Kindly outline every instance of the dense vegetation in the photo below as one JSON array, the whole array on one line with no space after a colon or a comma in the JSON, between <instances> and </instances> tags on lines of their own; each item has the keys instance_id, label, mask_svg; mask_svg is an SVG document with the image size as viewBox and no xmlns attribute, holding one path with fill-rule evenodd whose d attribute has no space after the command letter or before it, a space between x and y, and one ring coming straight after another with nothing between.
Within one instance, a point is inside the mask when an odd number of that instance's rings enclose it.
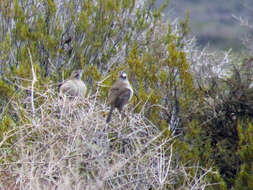
<instances>
[{"instance_id":1,"label":"dense vegetation","mask_svg":"<svg viewBox=\"0 0 253 190\"><path fill-rule=\"evenodd\" d=\"M1 0L0 5L1 30L0 35L0 92L1 96L0 125L0 189L185 189L222 189L253 189L253 59L246 55L234 57L233 52L221 52L215 53L197 48L194 40L187 36L189 31L188 16L181 22L165 22L161 15L164 5L156 9L153 1L131 0L46 0L40 1L28 0L18 1ZM106 98L110 86L120 70L126 70L135 92L134 96L126 112L127 117L121 120L116 111L109 126L104 122L110 108L106 104ZM86 99L77 99L66 106L57 96L57 85L68 76L72 70L82 68L85 73L83 78L89 89Z\"/></svg>"}]
</instances>

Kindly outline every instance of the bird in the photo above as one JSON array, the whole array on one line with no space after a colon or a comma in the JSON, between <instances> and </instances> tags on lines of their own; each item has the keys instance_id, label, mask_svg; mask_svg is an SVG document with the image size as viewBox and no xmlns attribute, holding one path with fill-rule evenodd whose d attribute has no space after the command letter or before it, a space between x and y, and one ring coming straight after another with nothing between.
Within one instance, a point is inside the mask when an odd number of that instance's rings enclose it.
<instances>
[{"instance_id":1,"label":"bird","mask_svg":"<svg viewBox=\"0 0 253 190\"><path fill-rule=\"evenodd\" d=\"M109 92L108 99L108 104L111 106L110 111L106 120L106 124L110 122L112 113L115 108L117 108L120 113L125 105L130 101L133 95L133 90L130 84L125 71L120 71L117 80L114 82Z\"/></svg>"},{"instance_id":2,"label":"bird","mask_svg":"<svg viewBox=\"0 0 253 190\"><path fill-rule=\"evenodd\" d=\"M71 72L70 78L60 84L59 87L59 93L60 97L66 96L67 97L70 99L72 99L76 97L81 97L82 99L85 95L87 90L87 88L85 84L81 79L83 72L83 70L75 70Z\"/></svg>"}]
</instances>

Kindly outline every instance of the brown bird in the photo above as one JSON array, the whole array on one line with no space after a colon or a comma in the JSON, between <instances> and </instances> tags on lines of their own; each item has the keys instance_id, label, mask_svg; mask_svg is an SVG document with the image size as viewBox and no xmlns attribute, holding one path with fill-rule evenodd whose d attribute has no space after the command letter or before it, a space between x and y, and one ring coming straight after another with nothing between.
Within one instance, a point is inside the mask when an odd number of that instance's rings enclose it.
<instances>
[{"instance_id":1,"label":"brown bird","mask_svg":"<svg viewBox=\"0 0 253 190\"><path fill-rule=\"evenodd\" d=\"M123 108L131 99L133 95L133 90L127 78L127 74L123 71L122 71L118 73L120 74L119 75L117 79L113 84L110 90L108 98L108 103L111 107L109 114L106 120L107 123L110 122L112 113L115 107L116 108L119 110L120 114Z\"/></svg>"},{"instance_id":2,"label":"brown bird","mask_svg":"<svg viewBox=\"0 0 253 190\"><path fill-rule=\"evenodd\" d=\"M59 93L60 97L66 96L70 98L79 97L84 97L86 93L87 89L85 84L81 79L83 72L83 70L74 70L71 74L71 75L68 80L65 81L59 85Z\"/></svg>"}]
</instances>

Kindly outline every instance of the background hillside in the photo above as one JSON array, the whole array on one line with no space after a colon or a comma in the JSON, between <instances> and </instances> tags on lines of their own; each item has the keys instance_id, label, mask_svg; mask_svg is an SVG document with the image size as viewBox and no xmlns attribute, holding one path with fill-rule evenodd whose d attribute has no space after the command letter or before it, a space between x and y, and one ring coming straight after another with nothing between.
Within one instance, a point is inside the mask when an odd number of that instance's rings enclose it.
<instances>
[{"instance_id":1,"label":"background hillside","mask_svg":"<svg viewBox=\"0 0 253 190\"><path fill-rule=\"evenodd\" d=\"M189 11L189 15L190 19L189 21L192 35L196 36L198 45L203 47L209 44L211 48L215 49L219 49L223 50L231 48L234 50L239 51L243 48L241 41L243 36L247 34L247 28L242 27L237 23L239 23L232 15L240 17L241 16L250 20L251 22L253 19L252 9L253 5L253 1L249 0L230 0L228 1L222 0L171 0L170 5L164 12L167 18L184 18L186 10ZM164 2L164 0L159 0L158 3Z\"/></svg>"},{"instance_id":2,"label":"background hillside","mask_svg":"<svg viewBox=\"0 0 253 190\"><path fill-rule=\"evenodd\" d=\"M253 75L252 38L248 38L245 44L250 53L245 52L243 56L233 51L215 51L201 47L189 33L189 23L195 22L192 17L171 22L170 16L164 18L162 12L171 13L177 9L165 9L155 7L155 1L134 0L46 0L42 1L26 0L0 0L0 7L0 186L0 190L50 190L55 189L96 190L100 189L139 190L253 190ZM105 123L110 109L107 100L109 88L122 70L126 71L130 82L135 93L131 101L124 109L125 117L115 110L110 123ZM58 87L61 82L66 80L74 69L81 69L85 71L81 79L87 85L88 91L84 98L76 97L70 100L59 98ZM215 17L210 8L210 13L197 16L202 23ZM207 11L201 6L194 5L197 10ZM223 6L217 0L215 5ZM225 10L220 8L226 17Z\"/></svg>"}]
</instances>

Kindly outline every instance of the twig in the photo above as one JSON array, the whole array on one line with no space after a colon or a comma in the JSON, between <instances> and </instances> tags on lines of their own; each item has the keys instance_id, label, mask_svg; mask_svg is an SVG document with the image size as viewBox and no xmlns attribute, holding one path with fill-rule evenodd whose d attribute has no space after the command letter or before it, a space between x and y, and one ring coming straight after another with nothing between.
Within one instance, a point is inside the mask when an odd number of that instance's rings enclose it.
<instances>
[{"instance_id":1,"label":"twig","mask_svg":"<svg viewBox=\"0 0 253 190\"><path fill-rule=\"evenodd\" d=\"M35 117L35 113L34 100L34 85L37 80L35 71L33 66L33 62L31 54L29 47L28 50L31 66L33 78L31 85L31 102L32 112L33 118Z\"/></svg>"},{"instance_id":2,"label":"twig","mask_svg":"<svg viewBox=\"0 0 253 190\"><path fill-rule=\"evenodd\" d=\"M140 154L144 150L163 134L165 130L164 130L160 132L160 133L145 144L144 145L142 148L136 150L127 160L121 161L120 161L112 166L109 170L105 172L102 179L101 180L97 180L95 185L90 188L91 189L98 189L102 188L103 185L106 180L112 176L117 172L125 165L129 162L133 160L133 158L134 158Z\"/></svg>"},{"instance_id":3,"label":"twig","mask_svg":"<svg viewBox=\"0 0 253 190\"><path fill-rule=\"evenodd\" d=\"M109 89L109 86L103 85L101 85L102 83L110 77L111 77L111 74L105 77L105 78L101 80L96 83L98 85L96 86L104 87L108 87Z\"/></svg>"}]
</instances>

